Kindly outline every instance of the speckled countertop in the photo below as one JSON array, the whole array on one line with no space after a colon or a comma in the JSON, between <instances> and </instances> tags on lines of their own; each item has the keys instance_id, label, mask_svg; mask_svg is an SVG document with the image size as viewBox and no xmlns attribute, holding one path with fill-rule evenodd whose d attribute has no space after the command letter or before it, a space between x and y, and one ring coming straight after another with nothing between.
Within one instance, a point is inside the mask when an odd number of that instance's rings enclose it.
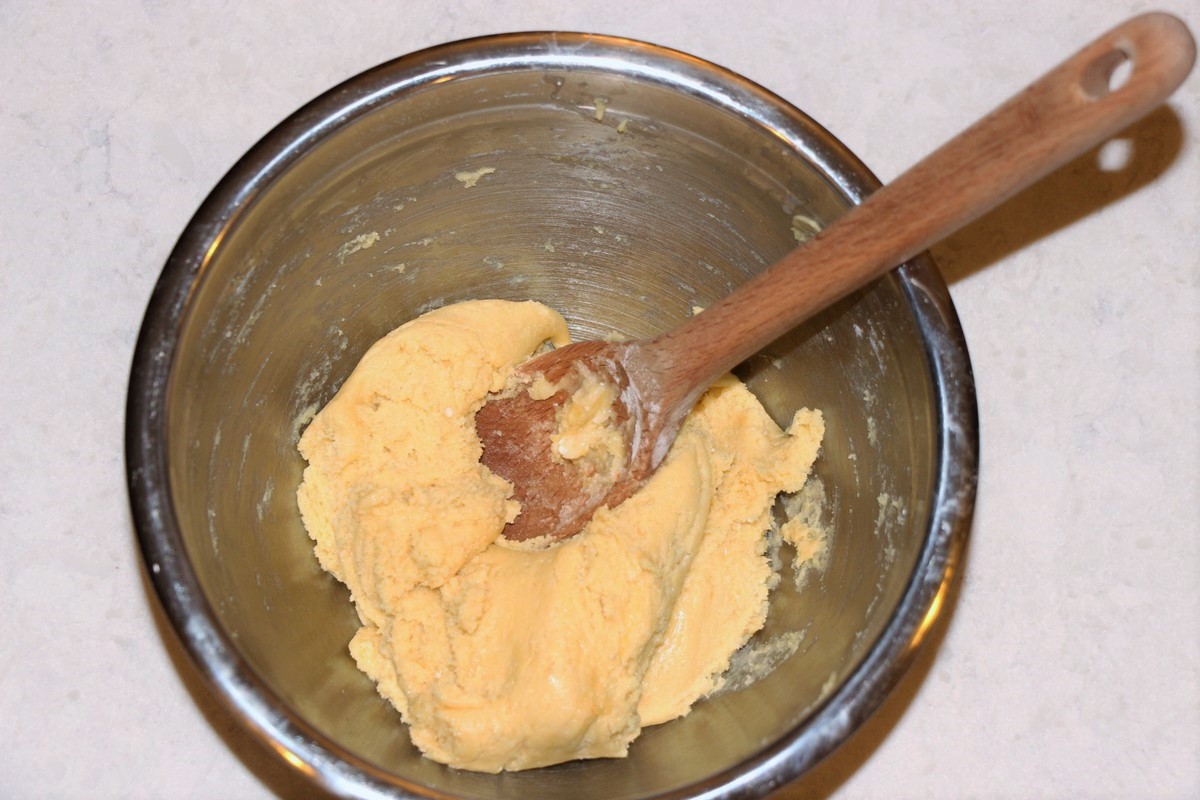
<instances>
[{"instance_id":1,"label":"speckled countertop","mask_svg":"<svg viewBox=\"0 0 1200 800\"><path fill-rule=\"evenodd\" d=\"M125 495L122 447L124 395L132 347L151 288L175 238L206 193L247 147L302 102L367 67L430 44L508 29L569 29L621 34L679 48L732 68L784 96L829 128L886 180L1089 38L1145 5L1111 0L943 4L911 0L841 4L755 0L518 2L363 3L269 2L186 4L158 2L44 3L0 2L0 232L0 443L0 797L223 798L304 796L303 787L212 701L164 627L143 580ZM780 797L1200 797L1200 204L1200 74L1194 74L1173 100L1101 152L1075 162L936 249L962 319L978 376L983 477L965 574L951 610L893 697L850 743ZM1170 1L1164 5L1200 26L1200 6Z\"/></svg>"}]
</instances>

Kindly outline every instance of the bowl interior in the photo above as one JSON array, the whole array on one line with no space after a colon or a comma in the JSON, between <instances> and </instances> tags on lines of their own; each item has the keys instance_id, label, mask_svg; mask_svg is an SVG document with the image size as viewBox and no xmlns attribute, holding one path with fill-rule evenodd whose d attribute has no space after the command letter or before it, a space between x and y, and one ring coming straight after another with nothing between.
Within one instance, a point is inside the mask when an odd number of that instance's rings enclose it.
<instances>
[{"instance_id":1,"label":"bowl interior","mask_svg":"<svg viewBox=\"0 0 1200 800\"><path fill-rule=\"evenodd\" d=\"M455 795L501 797L642 797L714 781L797 730L861 662L898 604L924 541L934 495L937 409L927 354L899 278L882 279L769 347L738 370L775 419L784 424L804 405L824 411L828 433L815 471L831 538L827 567L797 579L786 565L767 625L747 652L782 661L767 677L700 702L686 718L647 730L624 760L599 760L495 777L450 769L419 757L398 717L354 666L346 647L358 623L346 589L320 570L299 518L295 497L304 464L295 447L306 420L330 398L367 348L386 332L428 309L470 298L538 299L563 312L577 338L654 335L724 295L849 206L847 193L772 125L659 75L598 66L493 68L396 90L355 111L314 141L247 200L214 239L182 317L168 390L167 420L170 493L188 557L219 623L254 674L325 744L370 763L415 793L417 785ZM800 643L789 655L786 634Z\"/></svg>"}]
</instances>

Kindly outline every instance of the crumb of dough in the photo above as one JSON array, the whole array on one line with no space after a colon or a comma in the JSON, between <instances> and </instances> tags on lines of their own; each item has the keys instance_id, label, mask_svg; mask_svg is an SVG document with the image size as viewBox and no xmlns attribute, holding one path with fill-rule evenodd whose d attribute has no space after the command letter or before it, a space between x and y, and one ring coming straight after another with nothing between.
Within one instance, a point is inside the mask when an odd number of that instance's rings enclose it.
<instances>
[{"instance_id":1,"label":"crumb of dough","mask_svg":"<svg viewBox=\"0 0 1200 800\"><path fill-rule=\"evenodd\" d=\"M520 511L509 484L482 465L473 416L491 393L503 390L513 368L548 341L559 347L569 341L564 319L543 304L489 300L447 305L404 324L372 346L336 395L306 428L298 447L308 463L296 498L320 565L348 586L362 624L350 644L351 656L408 723L412 740L428 758L464 769L488 772L533 768L575 759L623 756L644 727L677 718L720 685L733 655L765 622L769 589L777 580L767 545L774 498L803 488L824 434L820 412L801 409L784 432L743 385L728 375L706 392L684 424L666 460L640 491L614 509L600 509L582 533L556 544L516 548L500 535Z\"/></svg>"},{"instance_id":2,"label":"crumb of dough","mask_svg":"<svg viewBox=\"0 0 1200 800\"><path fill-rule=\"evenodd\" d=\"M579 460L597 451L604 452L615 468L625 461L624 437L611 424L614 413L614 404L618 397L618 389L611 383L601 379L589 370L584 370L582 382L558 411L557 429L551 440L555 452L564 459Z\"/></svg>"},{"instance_id":3,"label":"crumb of dough","mask_svg":"<svg viewBox=\"0 0 1200 800\"><path fill-rule=\"evenodd\" d=\"M627 119L622 119L619 123L616 128L617 133L622 134L626 132L628 128L629 120Z\"/></svg>"},{"instance_id":4,"label":"crumb of dough","mask_svg":"<svg viewBox=\"0 0 1200 800\"><path fill-rule=\"evenodd\" d=\"M795 586L799 590L814 571L822 571L827 566L832 536L831 526L824 518L826 493L822 480L815 476L810 478L799 492L783 497L783 507L787 520L780 528L780 537L793 546L795 554L792 565Z\"/></svg>"},{"instance_id":5,"label":"crumb of dough","mask_svg":"<svg viewBox=\"0 0 1200 800\"><path fill-rule=\"evenodd\" d=\"M603 121L606 111L608 103L608 99L601 97L596 97L594 100L595 111L594 112L594 118L598 121Z\"/></svg>"},{"instance_id":6,"label":"crumb of dough","mask_svg":"<svg viewBox=\"0 0 1200 800\"><path fill-rule=\"evenodd\" d=\"M492 167L483 167L473 171L462 171L455 173L454 178L458 181L463 184L464 188L472 188L485 176L496 172L496 168Z\"/></svg>"},{"instance_id":7,"label":"crumb of dough","mask_svg":"<svg viewBox=\"0 0 1200 800\"><path fill-rule=\"evenodd\" d=\"M791 226L792 233L794 238L797 242L802 244L813 238L820 229L820 225L817 221L806 215L802 214L797 214L792 217Z\"/></svg>"},{"instance_id":8,"label":"crumb of dough","mask_svg":"<svg viewBox=\"0 0 1200 800\"><path fill-rule=\"evenodd\" d=\"M551 383L540 373L531 380L523 379L518 386L509 386L506 390L526 391L533 400L544 400L562 391L568 380L575 386L556 412L555 431L551 436L551 458L586 463L593 474L605 474L614 479L627 460L625 436L610 424L614 419L616 401L619 395L618 388L584 365L577 365L574 371L556 383Z\"/></svg>"},{"instance_id":9,"label":"crumb of dough","mask_svg":"<svg viewBox=\"0 0 1200 800\"><path fill-rule=\"evenodd\" d=\"M375 231L359 235L340 246L336 253L336 257L339 262L343 262L349 256L360 251L369 249L375 245L381 238L379 233Z\"/></svg>"}]
</instances>

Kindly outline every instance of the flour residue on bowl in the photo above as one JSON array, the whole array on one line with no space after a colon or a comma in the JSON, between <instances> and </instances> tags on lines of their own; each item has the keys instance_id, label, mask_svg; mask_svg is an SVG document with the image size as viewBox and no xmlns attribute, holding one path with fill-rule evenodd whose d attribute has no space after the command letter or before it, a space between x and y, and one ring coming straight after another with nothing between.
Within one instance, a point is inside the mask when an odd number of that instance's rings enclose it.
<instances>
[{"instance_id":1,"label":"flour residue on bowl","mask_svg":"<svg viewBox=\"0 0 1200 800\"><path fill-rule=\"evenodd\" d=\"M303 407L292 421L291 428L291 443L293 446L298 442L303 431L312 420L321 407L320 403L314 402Z\"/></svg>"},{"instance_id":2,"label":"flour residue on bowl","mask_svg":"<svg viewBox=\"0 0 1200 800\"><path fill-rule=\"evenodd\" d=\"M902 498L898 497L887 492L881 492L877 498L878 513L874 525L875 536L884 538L884 545L882 551L885 562L889 564L895 559L896 549L894 538L894 531L903 528L907 520L907 508Z\"/></svg>"},{"instance_id":3,"label":"flour residue on bowl","mask_svg":"<svg viewBox=\"0 0 1200 800\"><path fill-rule=\"evenodd\" d=\"M805 630L787 632L760 641L753 639L737 651L730 660L729 668L719 680L719 684L709 695L713 696L743 690L764 678L797 652L806 635Z\"/></svg>"},{"instance_id":4,"label":"flour residue on bowl","mask_svg":"<svg viewBox=\"0 0 1200 800\"><path fill-rule=\"evenodd\" d=\"M255 506L255 512L257 520L261 523L265 518L267 510L270 506L274 493L274 477L268 476L266 480L263 492L259 500Z\"/></svg>"}]
</instances>

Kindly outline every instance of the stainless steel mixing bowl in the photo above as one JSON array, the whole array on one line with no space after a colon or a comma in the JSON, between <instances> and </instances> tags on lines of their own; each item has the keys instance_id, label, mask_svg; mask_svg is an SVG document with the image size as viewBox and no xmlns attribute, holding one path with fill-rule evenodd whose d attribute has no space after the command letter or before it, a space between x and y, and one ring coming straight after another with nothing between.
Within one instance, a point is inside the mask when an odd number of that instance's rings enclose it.
<instances>
[{"instance_id":1,"label":"stainless steel mixing bowl","mask_svg":"<svg viewBox=\"0 0 1200 800\"><path fill-rule=\"evenodd\" d=\"M366 72L313 101L270 133L234 167L197 212L168 260L148 308L133 364L127 419L128 478L137 531L152 584L186 650L233 713L299 771L337 794L368 797L620 798L759 795L797 776L843 741L893 687L938 611L965 541L974 494L977 442L974 394L965 345L943 282L927 257L917 259L772 345L739 370L776 420L786 421L800 405L823 409L829 429L817 469L833 534L828 566L799 585L786 573L755 646L768 647L787 631L803 633L798 650L758 683L702 701L688 717L645 731L627 757L496 776L447 769L418 755L397 715L354 667L346 648L358 622L345 589L320 570L298 517L295 494L303 466L295 445L307 418L331 397L369 345L390 329L435 306L471 298L540 299L564 313L577 337L649 336L722 296L877 186L869 171L830 134L780 99L738 76L687 55L628 40L577 34L517 34L459 42L417 53Z\"/></svg>"}]
</instances>

